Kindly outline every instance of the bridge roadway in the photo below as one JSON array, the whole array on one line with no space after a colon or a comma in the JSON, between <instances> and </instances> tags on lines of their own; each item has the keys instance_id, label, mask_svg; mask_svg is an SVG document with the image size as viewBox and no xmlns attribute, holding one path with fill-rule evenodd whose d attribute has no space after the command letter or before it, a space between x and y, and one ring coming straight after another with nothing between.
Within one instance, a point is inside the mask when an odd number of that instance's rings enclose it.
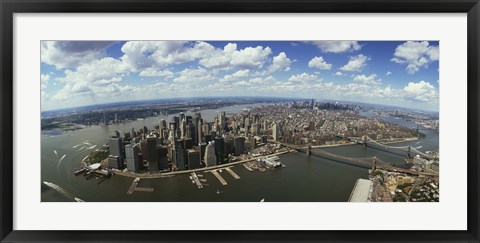
<instances>
[{"instance_id":1,"label":"bridge roadway","mask_svg":"<svg viewBox=\"0 0 480 243\"><path fill-rule=\"evenodd\" d=\"M420 172L408 169L396 167L389 164L376 157L354 158L346 156L335 154L322 150L316 150L314 151L310 151L313 156L321 157L332 160L338 162L351 165L370 169L372 167L372 163L375 158L376 162L376 167L388 171L416 175L434 176L438 176L438 174L434 173ZM306 147L295 146L295 145L277 142L283 146L296 150L300 152L306 152L308 148Z\"/></svg>"}]
</instances>

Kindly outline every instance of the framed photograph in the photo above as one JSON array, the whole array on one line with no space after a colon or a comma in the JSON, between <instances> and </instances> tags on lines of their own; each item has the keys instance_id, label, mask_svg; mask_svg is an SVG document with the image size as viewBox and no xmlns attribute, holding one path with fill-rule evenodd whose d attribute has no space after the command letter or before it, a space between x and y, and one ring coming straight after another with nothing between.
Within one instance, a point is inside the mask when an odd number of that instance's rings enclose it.
<instances>
[{"instance_id":1,"label":"framed photograph","mask_svg":"<svg viewBox=\"0 0 480 243\"><path fill-rule=\"evenodd\" d=\"M334 241L478 242L478 116L479 112L478 1L415 1L407 2L343 1L336 3L321 0L297 3L290 1L227 2L217 1L80 2L26 0L20 2L2 1L1 130L1 242L34 241L180 241Z\"/></svg>"}]
</instances>

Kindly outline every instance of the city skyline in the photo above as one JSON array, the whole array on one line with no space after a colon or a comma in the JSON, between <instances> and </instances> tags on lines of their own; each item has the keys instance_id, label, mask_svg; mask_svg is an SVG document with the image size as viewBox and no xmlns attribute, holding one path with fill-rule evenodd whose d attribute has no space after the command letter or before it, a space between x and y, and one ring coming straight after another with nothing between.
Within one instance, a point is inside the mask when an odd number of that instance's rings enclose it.
<instances>
[{"instance_id":1,"label":"city skyline","mask_svg":"<svg viewBox=\"0 0 480 243\"><path fill-rule=\"evenodd\" d=\"M438 111L439 81L438 67L439 53L439 43L435 41L303 41L195 41L191 42L173 41L137 41L123 42L73 41L41 41L41 87L42 111L82 106L138 100L199 97L244 96L277 97L335 100L390 105L423 110Z\"/></svg>"}]
</instances>

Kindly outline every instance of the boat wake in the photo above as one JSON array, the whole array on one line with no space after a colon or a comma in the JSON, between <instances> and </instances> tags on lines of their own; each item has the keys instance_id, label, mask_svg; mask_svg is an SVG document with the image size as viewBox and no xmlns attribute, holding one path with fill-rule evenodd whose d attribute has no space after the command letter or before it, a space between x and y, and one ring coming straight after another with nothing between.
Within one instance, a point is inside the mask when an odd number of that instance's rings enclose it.
<instances>
[{"instance_id":1,"label":"boat wake","mask_svg":"<svg viewBox=\"0 0 480 243\"><path fill-rule=\"evenodd\" d=\"M43 181L43 185L44 184L49 187L53 189L63 195L65 198L77 201L78 202L84 202L83 200L77 197L76 197L67 191L63 188L53 183L45 181Z\"/></svg>"},{"instance_id":2,"label":"boat wake","mask_svg":"<svg viewBox=\"0 0 480 243\"><path fill-rule=\"evenodd\" d=\"M64 154L59 160L57 165L57 169L60 165L60 164L66 156L66 154Z\"/></svg>"}]
</instances>

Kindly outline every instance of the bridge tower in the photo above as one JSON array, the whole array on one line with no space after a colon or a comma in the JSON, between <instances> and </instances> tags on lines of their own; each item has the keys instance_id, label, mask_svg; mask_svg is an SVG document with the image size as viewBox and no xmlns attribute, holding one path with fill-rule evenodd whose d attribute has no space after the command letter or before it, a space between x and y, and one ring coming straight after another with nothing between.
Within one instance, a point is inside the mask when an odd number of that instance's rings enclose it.
<instances>
[{"instance_id":1,"label":"bridge tower","mask_svg":"<svg viewBox=\"0 0 480 243\"><path fill-rule=\"evenodd\" d=\"M362 142L365 147L367 145L367 141L368 137L367 135L363 135L362 138Z\"/></svg>"},{"instance_id":2,"label":"bridge tower","mask_svg":"<svg viewBox=\"0 0 480 243\"><path fill-rule=\"evenodd\" d=\"M376 168L376 156L373 157L372 166L372 174L374 170L375 172Z\"/></svg>"},{"instance_id":3,"label":"bridge tower","mask_svg":"<svg viewBox=\"0 0 480 243\"><path fill-rule=\"evenodd\" d=\"M408 146L408 158L411 158L411 146Z\"/></svg>"},{"instance_id":4,"label":"bridge tower","mask_svg":"<svg viewBox=\"0 0 480 243\"><path fill-rule=\"evenodd\" d=\"M312 145L308 144L306 152L306 153L309 157L311 154L311 146Z\"/></svg>"}]
</instances>

